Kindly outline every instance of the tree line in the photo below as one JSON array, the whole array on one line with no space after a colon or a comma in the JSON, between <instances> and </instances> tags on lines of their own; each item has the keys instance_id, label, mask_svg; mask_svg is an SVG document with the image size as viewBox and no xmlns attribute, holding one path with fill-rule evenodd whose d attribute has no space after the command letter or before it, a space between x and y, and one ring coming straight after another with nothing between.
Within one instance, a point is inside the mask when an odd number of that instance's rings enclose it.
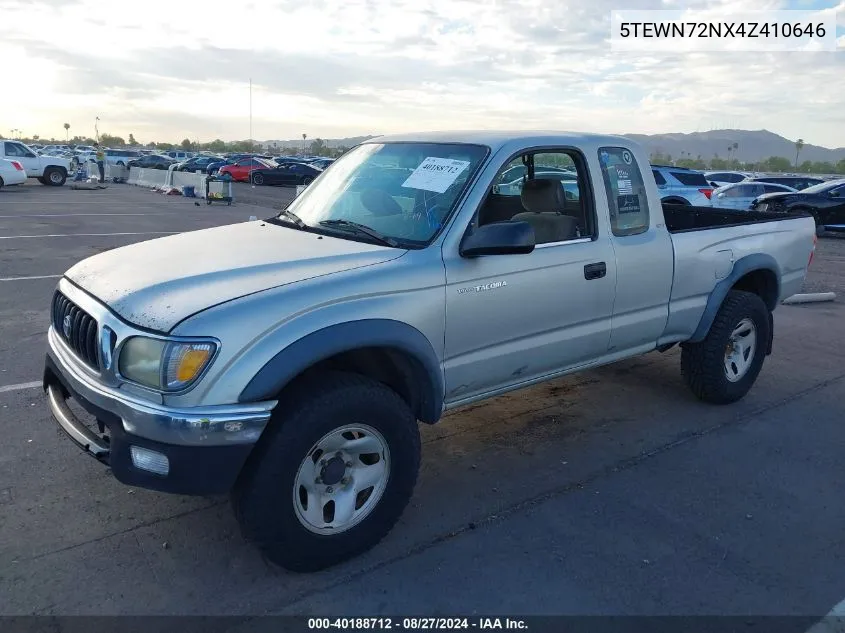
<instances>
[{"instance_id":1,"label":"tree line","mask_svg":"<svg viewBox=\"0 0 845 633\"><path fill-rule=\"evenodd\" d=\"M304 151L313 156L336 157L348 151L347 147L330 148L324 140L320 138L313 139L304 147L291 147L274 144L268 147L260 145L252 141L242 140L228 142L218 139L209 142L201 143L185 138L179 143L159 142L139 143L131 132L127 138L102 132L99 136L99 141L104 147L113 148L124 148L141 147L163 151L167 151L179 149L196 152L208 152L217 154L229 152L243 153L254 152L261 153L268 152L280 155L293 155ZM51 138L49 140L36 135L29 138L17 138L22 142L29 144L37 143L44 144L92 145L96 139L85 136L75 136L64 140ZM5 138L0 134L0 139Z\"/></svg>"},{"instance_id":2,"label":"tree line","mask_svg":"<svg viewBox=\"0 0 845 633\"><path fill-rule=\"evenodd\" d=\"M741 161L730 155L736 152L738 145L735 143L728 147L728 158L717 156L706 160L700 156L692 157L689 152L681 152L681 156L677 157L657 151L651 154L650 159L653 164L665 164L699 170L719 171L724 170L776 172L793 172L823 174L845 174L845 158L835 163L828 161L808 161L798 162L799 154L804 145L800 138L796 143L796 156L794 161L784 157L774 156L755 162ZM330 148L322 138L315 138L304 147L281 146L276 144L266 147L247 140L226 142L219 138L203 144L186 138L179 143L153 142L142 145L130 133L127 140L120 136L102 133L98 141L106 147L116 148L131 147L145 147L161 151L180 149L187 151L216 153L237 152L266 152L277 155L295 155L303 151L314 156L337 157L348 151L347 147ZM92 145L96 139L83 136L75 136L63 142L70 145ZM46 140L36 135L30 138L19 138L25 143L57 144L63 141L54 139Z\"/></svg>"},{"instance_id":3,"label":"tree line","mask_svg":"<svg viewBox=\"0 0 845 633\"><path fill-rule=\"evenodd\" d=\"M845 174L845 158L835 163L828 161L812 161L806 160L797 164L787 158L778 156L771 156L761 161L740 161L735 158L724 158L716 156L710 159L703 159L700 155L694 158L689 156L677 157L659 152L653 152L650 157L651 162L655 164L665 164L699 170L719 171L724 170L774 172L792 172L822 174Z\"/></svg>"}]
</instances>

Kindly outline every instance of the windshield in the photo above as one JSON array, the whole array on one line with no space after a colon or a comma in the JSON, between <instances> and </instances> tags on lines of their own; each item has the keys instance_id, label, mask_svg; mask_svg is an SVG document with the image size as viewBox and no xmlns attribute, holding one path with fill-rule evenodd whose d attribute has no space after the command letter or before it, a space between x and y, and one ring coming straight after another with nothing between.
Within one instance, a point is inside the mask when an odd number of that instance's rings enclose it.
<instances>
[{"instance_id":1,"label":"windshield","mask_svg":"<svg viewBox=\"0 0 845 633\"><path fill-rule=\"evenodd\" d=\"M294 200L288 208L310 227L326 228L325 221L342 220L358 223L394 240L407 247L424 246L431 241L448 218L470 179L487 154L488 147L477 145L438 143L368 143L356 147L337 160ZM331 232L349 237L353 234L333 226Z\"/></svg>"},{"instance_id":2,"label":"windshield","mask_svg":"<svg viewBox=\"0 0 845 633\"><path fill-rule=\"evenodd\" d=\"M841 179L843 180L828 181L813 185L802 190L801 193L808 193L812 194L819 193L823 193L827 191L845 183L845 179Z\"/></svg>"}]
</instances>

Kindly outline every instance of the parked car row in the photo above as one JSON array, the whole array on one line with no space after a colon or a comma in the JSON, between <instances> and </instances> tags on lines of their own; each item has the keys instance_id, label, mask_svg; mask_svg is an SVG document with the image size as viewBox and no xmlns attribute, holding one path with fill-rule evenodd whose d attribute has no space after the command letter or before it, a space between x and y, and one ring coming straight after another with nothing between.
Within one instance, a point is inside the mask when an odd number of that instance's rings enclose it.
<instances>
[{"instance_id":1,"label":"parked car row","mask_svg":"<svg viewBox=\"0 0 845 633\"><path fill-rule=\"evenodd\" d=\"M825 181L798 191L765 193L753 200L749 206L750 211L762 211L778 213L809 213L814 217L818 230L845 231L845 178L836 180Z\"/></svg>"}]
</instances>

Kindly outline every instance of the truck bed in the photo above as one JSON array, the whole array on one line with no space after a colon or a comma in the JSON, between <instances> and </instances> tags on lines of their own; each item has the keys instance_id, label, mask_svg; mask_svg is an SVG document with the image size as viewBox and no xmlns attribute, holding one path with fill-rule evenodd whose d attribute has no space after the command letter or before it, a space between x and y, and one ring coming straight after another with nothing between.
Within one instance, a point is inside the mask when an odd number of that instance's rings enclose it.
<instances>
[{"instance_id":1,"label":"truck bed","mask_svg":"<svg viewBox=\"0 0 845 633\"><path fill-rule=\"evenodd\" d=\"M795 217L801 217L807 214L789 214L743 210L724 209L664 203L662 206L667 228L670 233L676 233L759 223L777 221Z\"/></svg>"}]
</instances>

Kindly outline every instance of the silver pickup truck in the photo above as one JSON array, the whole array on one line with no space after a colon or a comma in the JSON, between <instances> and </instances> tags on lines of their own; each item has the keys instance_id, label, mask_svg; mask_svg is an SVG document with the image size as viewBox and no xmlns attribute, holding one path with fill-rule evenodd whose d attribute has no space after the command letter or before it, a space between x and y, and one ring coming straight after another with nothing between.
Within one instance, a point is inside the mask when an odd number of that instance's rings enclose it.
<instances>
[{"instance_id":1,"label":"silver pickup truck","mask_svg":"<svg viewBox=\"0 0 845 633\"><path fill-rule=\"evenodd\" d=\"M662 204L644 149L625 138L579 134L479 132L385 136L364 142L338 160L276 217L154 239L99 254L74 265L59 282L53 299L44 384L51 413L64 431L126 484L182 494L230 493L245 535L273 561L293 571L320 570L373 547L394 526L412 495L420 462L419 422L435 424L446 410L582 370L681 344L681 373L695 397L714 404L734 403L750 390L772 348L773 312L782 299L799 291L816 244L813 218ZM82 420L68 405L73 398L92 416ZM521 187L511 187L515 172L522 175Z\"/></svg>"}]
</instances>

